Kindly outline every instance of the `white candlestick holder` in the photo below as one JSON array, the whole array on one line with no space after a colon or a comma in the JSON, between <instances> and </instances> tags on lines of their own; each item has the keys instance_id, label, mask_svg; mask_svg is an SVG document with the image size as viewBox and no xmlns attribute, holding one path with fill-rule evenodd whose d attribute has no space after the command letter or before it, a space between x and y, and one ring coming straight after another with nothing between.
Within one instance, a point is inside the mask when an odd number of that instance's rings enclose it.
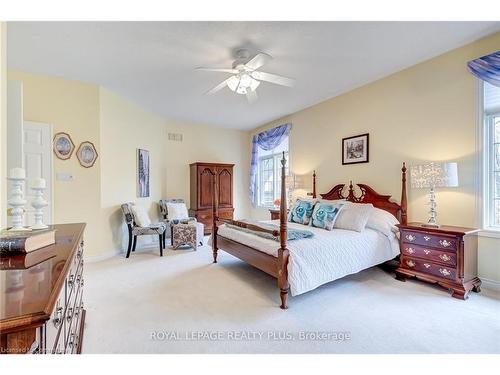
<instances>
[{"instance_id":1,"label":"white candlestick holder","mask_svg":"<svg viewBox=\"0 0 500 375\"><path fill-rule=\"evenodd\" d=\"M8 230L13 231L28 231L32 229L25 227L23 219L24 215L24 206L26 203L23 193L23 184L26 178L14 177L8 177L12 184L11 195L7 203L12 207L11 213L12 219L12 227Z\"/></svg>"},{"instance_id":2,"label":"white candlestick holder","mask_svg":"<svg viewBox=\"0 0 500 375\"><path fill-rule=\"evenodd\" d=\"M47 206L48 202L44 199L43 194L45 187L30 187L34 192L34 198L31 204L35 210L34 215L35 224L30 229L36 230L45 229L49 227L43 223L43 208Z\"/></svg>"}]
</instances>

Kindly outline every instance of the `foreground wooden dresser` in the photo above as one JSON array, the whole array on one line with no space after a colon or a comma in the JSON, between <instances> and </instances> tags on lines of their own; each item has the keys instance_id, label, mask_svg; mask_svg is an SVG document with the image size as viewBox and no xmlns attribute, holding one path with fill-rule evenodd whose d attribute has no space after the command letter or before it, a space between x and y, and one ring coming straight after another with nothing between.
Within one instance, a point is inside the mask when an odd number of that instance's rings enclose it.
<instances>
[{"instance_id":1,"label":"foreground wooden dresser","mask_svg":"<svg viewBox=\"0 0 500 375\"><path fill-rule=\"evenodd\" d=\"M21 269L13 259L11 266L4 257L0 273L0 349L2 354L19 354L23 353L48 354L81 353L85 317L85 311L83 303L83 235L85 223L56 225L52 226L56 231L56 244L38 251L50 252L50 258L27 269Z\"/></svg>"}]
</instances>

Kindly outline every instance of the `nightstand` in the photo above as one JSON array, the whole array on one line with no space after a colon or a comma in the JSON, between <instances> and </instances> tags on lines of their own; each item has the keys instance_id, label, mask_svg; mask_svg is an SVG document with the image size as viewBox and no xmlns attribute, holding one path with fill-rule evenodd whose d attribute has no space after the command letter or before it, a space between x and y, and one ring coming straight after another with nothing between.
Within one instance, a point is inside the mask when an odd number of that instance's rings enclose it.
<instances>
[{"instance_id":1,"label":"nightstand","mask_svg":"<svg viewBox=\"0 0 500 375\"><path fill-rule=\"evenodd\" d=\"M271 220L279 220L280 210L279 208L273 208L269 209ZM287 210L287 214L289 211L290 210Z\"/></svg>"},{"instance_id":2,"label":"nightstand","mask_svg":"<svg viewBox=\"0 0 500 375\"><path fill-rule=\"evenodd\" d=\"M442 226L438 228L423 227L421 223L410 223L406 225L398 225L400 232L400 264L396 271L396 278L401 281L405 281L408 277L415 277L426 282L435 283L445 288L452 290L452 297L465 300L471 290L475 292L480 292L481 281L477 276L477 249L478 239L477 235L478 229L450 226Z\"/></svg>"}]
</instances>

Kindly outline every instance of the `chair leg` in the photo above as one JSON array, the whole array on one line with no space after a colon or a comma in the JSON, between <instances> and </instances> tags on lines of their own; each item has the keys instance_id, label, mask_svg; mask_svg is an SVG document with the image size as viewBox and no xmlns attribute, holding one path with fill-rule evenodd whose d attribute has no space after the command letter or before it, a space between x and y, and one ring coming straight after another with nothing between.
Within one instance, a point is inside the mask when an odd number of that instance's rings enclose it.
<instances>
[{"instance_id":1,"label":"chair leg","mask_svg":"<svg viewBox=\"0 0 500 375\"><path fill-rule=\"evenodd\" d=\"M132 233L129 229L128 247L127 254L126 253L126 258L129 258L132 247Z\"/></svg>"},{"instance_id":2,"label":"chair leg","mask_svg":"<svg viewBox=\"0 0 500 375\"><path fill-rule=\"evenodd\" d=\"M160 254L160 256L163 256L163 234L160 234L159 237Z\"/></svg>"},{"instance_id":3,"label":"chair leg","mask_svg":"<svg viewBox=\"0 0 500 375\"><path fill-rule=\"evenodd\" d=\"M171 246L173 246L173 226L171 226L171 234L170 238L171 242Z\"/></svg>"},{"instance_id":4,"label":"chair leg","mask_svg":"<svg viewBox=\"0 0 500 375\"><path fill-rule=\"evenodd\" d=\"M136 249L137 239L137 235L135 235L133 239L133 243L132 250L134 253Z\"/></svg>"}]
</instances>

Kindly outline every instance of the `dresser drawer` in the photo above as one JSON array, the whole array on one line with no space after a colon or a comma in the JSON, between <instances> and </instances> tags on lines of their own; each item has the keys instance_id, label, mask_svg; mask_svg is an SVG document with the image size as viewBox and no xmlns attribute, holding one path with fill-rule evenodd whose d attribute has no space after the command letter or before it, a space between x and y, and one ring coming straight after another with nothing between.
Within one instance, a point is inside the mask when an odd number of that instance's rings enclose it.
<instances>
[{"instance_id":1,"label":"dresser drawer","mask_svg":"<svg viewBox=\"0 0 500 375\"><path fill-rule=\"evenodd\" d=\"M414 244L441 249L448 251L456 251L458 246L458 242L456 238L426 233L414 232L415 231L401 230L401 242L409 244Z\"/></svg>"},{"instance_id":2,"label":"dresser drawer","mask_svg":"<svg viewBox=\"0 0 500 375\"><path fill-rule=\"evenodd\" d=\"M401 267L408 269L413 270L443 278L451 280L455 280L457 274L456 269L452 267L448 267L443 265L420 259L407 257L408 256L401 256Z\"/></svg>"},{"instance_id":3,"label":"dresser drawer","mask_svg":"<svg viewBox=\"0 0 500 375\"><path fill-rule=\"evenodd\" d=\"M448 252L437 250L434 248L430 248L418 245L413 244L403 243L401 247L401 252L403 255L420 258L452 266L456 266L456 253L452 252Z\"/></svg>"},{"instance_id":4,"label":"dresser drawer","mask_svg":"<svg viewBox=\"0 0 500 375\"><path fill-rule=\"evenodd\" d=\"M233 211L231 210L220 210L219 213L219 218L224 219L233 219Z\"/></svg>"},{"instance_id":5,"label":"dresser drawer","mask_svg":"<svg viewBox=\"0 0 500 375\"><path fill-rule=\"evenodd\" d=\"M81 319L81 315L83 308L83 298L82 300L83 292L83 288L79 287L76 295L76 299L74 304L72 307L71 319L68 315L67 326L68 335L66 339L66 353L75 353L77 349L79 338Z\"/></svg>"},{"instance_id":6,"label":"dresser drawer","mask_svg":"<svg viewBox=\"0 0 500 375\"><path fill-rule=\"evenodd\" d=\"M64 315L66 306L65 295L63 290L61 294L56 302L54 309L49 320L45 324L45 353L52 353L57 345L58 342L62 340L63 342L64 332L64 321L65 323Z\"/></svg>"}]
</instances>

